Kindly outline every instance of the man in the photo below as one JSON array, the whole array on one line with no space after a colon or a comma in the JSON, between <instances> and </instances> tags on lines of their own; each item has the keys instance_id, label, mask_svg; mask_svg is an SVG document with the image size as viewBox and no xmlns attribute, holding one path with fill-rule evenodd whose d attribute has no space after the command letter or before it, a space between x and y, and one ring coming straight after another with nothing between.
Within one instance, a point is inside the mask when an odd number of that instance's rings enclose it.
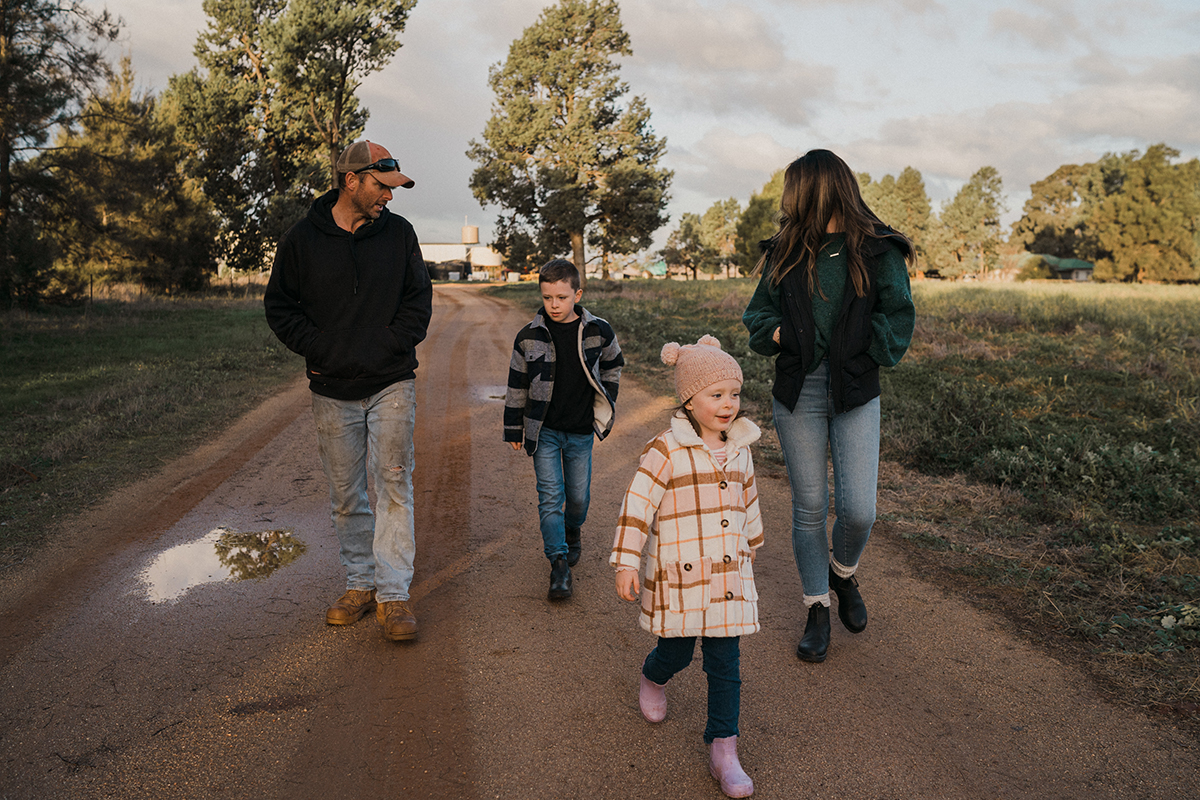
<instances>
[{"instance_id":1,"label":"man","mask_svg":"<svg viewBox=\"0 0 1200 800\"><path fill-rule=\"evenodd\" d=\"M413 228L406 219L387 210L393 188L414 186L385 148L364 139L347 147L337 161L338 187L315 200L306 218L289 230L279 244L264 300L267 320L274 333L291 350L305 357L322 464L330 487L331 513L347 575L346 592L326 611L327 624L351 625L373 609L388 640L410 640L417 636L417 622L408 602L415 550L413 491L416 346L425 338L431 314L432 287ZM371 475L378 500L373 517L367 496L368 471Z\"/></svg>"}]
</instances>

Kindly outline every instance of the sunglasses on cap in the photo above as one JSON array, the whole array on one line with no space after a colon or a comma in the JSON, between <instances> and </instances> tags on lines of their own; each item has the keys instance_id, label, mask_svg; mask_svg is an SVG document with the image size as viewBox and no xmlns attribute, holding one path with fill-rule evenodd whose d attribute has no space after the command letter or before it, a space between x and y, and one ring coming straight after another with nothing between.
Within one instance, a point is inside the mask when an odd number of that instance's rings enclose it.
<instances>
[{"instance_id":1,"label":"sunglasses on cap","mask_svg":"<svg viewBox=\"0 0 1200 800\"><path fill-rule=\"evenodd\" d=\"M400 168L396 159L392 158L381 159L369 165L359 169L353 170L355 174L367 171L373 171L386 172L399 171Z\"/></svg>"}]
</instances>

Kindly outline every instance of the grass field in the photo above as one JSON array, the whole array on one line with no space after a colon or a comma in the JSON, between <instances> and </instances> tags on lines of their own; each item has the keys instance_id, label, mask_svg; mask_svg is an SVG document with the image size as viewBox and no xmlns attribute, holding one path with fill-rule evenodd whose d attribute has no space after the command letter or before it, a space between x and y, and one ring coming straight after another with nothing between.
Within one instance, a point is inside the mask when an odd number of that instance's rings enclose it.
<instances>
[{"instance_id":1,"label":"grass field","mask_svg":"<svg viewBox=\"0 0 1200 800\"><path fill-rule=\"evenodd\" d=\"M32 314L13 312L0 316L0 418L4 421L0 443L0 569L22 560L46 538L58 520L80 511L116 489L149 474L218 431L302 370L302 363L277 341L266 325L260 299L193 301L150 301L98 303L88 308Z\"/></svg>"},{"instance_id":2,"label":"grass field","mask_svg":"<svg viewBox=\"0 0 1200 800\"><path fill-rule=\"evenodd\" d=\"M1196 726L1200 687L1200 446L1200 287L1119 286L1057 282L994 285L929 282L913 285L919 320L912 347L900 367L884 371L881 492L897 500L877 529L904 540L914 561L946 587L1009 615L1021 628L1082 660L1100 680L1127 700L1178 715ZM693 341L711 332L740 360L746 377L744 396L754 417L769 428L773 360L750 353L740 318L755 285L753 280L703 282L590 282L583 304L614 324L633 373L670 394L669 372L658 360L662 343ZM531 309L539 303L534 285L495 289ZM759 458L779 460L768 440Z\"/></svg>"}]
</instances>

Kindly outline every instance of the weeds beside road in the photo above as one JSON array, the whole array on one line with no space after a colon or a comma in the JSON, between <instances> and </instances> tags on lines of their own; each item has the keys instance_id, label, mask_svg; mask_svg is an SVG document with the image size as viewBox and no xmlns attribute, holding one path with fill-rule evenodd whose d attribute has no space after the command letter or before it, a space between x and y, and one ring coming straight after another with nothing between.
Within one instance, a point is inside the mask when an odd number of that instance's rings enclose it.
<instances>
[{"instance_id":1,"label":"weeds beside road","mask_svg":"<svg viewBox=\"0 0 1200 800\"><path fill-rule=\"evenodd\" d=\"M81 511L116 489L147 476L223 428L301 370L302 362L279 343L267 327L260 299L213 299L197 300L150 300L98 303L85 309L59 309L37 314L13 312L0 316L0 413L4 434L0 438L0 569L19 563L43 542L59 520Z\"/></svg>"},{"instance_id":2,"label":"weeds beside road","mask_svg":"<svg viewBox=\"0 0 1200 800\"><path fill-rule=\"evenodd\" d=\"M1200 289L1193 287L1120 286L1058 282L994 285L917 282L913 287L919 322L910 353L896 369L884 371L880 534L902 537L920 570L943 587L1006 614L1019 628L1085 667L1122 700L1168 713L1200 733L1200 526ZM712 333L739 359L745 374L744 397L755 418L769 431L773 360L750 353L740 318L756 282L744 280L708 282L638 281L588 283L583 303L614 325L632 372L670 395L670 374L658 359L662 344ZM496 288L500 296L537 308L535 285ZM768 434L763 456L780 464Z\"/></svg>"}]
</instances>

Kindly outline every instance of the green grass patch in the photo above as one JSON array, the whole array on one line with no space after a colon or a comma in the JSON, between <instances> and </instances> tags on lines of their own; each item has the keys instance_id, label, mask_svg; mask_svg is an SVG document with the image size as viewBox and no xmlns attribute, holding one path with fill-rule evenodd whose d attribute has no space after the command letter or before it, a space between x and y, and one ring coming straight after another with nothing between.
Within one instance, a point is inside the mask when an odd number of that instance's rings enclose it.
<instances>
[{"instance_id":1,"label":"green grass patch","mask_svg":"<svg viewBox=\"0 0 1200 800\"><path fill-rule=\"evenodd\" d=\"M6 433L0 439L0 566L18 562L42 542L59 518L81 511L114 490L146 476L222 428L298 373L303 363L280 344L267 327L260 300L211 300L101 302L84 309L55 310L34 314L11 312L0 317L0 412Z\"/></svg>"}]
</instances>

